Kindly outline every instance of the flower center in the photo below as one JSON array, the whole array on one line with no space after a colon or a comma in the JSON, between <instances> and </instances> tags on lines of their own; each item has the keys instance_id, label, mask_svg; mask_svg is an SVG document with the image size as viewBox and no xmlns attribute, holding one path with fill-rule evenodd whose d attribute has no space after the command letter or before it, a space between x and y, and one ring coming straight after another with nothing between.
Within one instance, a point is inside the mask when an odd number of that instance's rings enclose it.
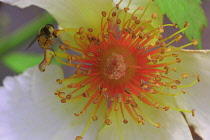
<instances>
[{"instance_id":1,"label":"flower center","mask_svg":"<svg viewBox=\"0 0 210 140\"><path fill-rule=\"evenodd\" d=\"M127 12L130 8L119 9L119 3L107 15L105 11L102 12L101 29L100 33L95 33L91 27L86 32L82 26L79 30L75 29L64 29L59 32L66 31L71 31L75 32L74 39L78 47L71 46L69 42L65 42L56 53L56 59L64 65L72 66L76 68L75 75L65 79L57 79L57 83L61 84L65 81L66 85L62 88L56 91L55 94L60 98L62 103L81 100L85 98L88 100L80 112L73 115L80 116L85 113L90 105L96 105L91 117L93 121L98 120L98 116L101 116L104 120L103 122L108 125L113 124L109 114L115 112L119 112L121 115L121 119L124 124L129 123L126 114L130 116L138 124L145 124L145 119L157 127L160 127L160 123L153 122L148 115L143 112L144 105L152 108L161 109L166 111L170 108L179 111L191 113L194 115L194 111L179 109L162 102L156 98L159 95L164 98L180 95L185 92L182 88L188 87L196 83L197 79L188 85L183 85L182 81L188 77L188 73L184 73L173 78L174 74L170 77L168 73L176 72L176 68L171 66L182 62L176 51L190 45L196 45L198 41L194 40L190 43L177 48L169 47L173 42L177 42L181 39L181 35L176 35L187 28L188 23L185 24L184 28L168 37L164 38L160 34L164 32L164 26L174 26L177 24L168 24L146 31L148 25L155 19L157 15L153 13L150 20L142 22L140 18L144 15L139 16L135 16L136 12L143 9L142 7L138 7L129 19ZM68 49L73 49L81 53L81 55L72 55L67 52ZM42 63L41 68L45 67L48 63L47 57ZM105 113L98 114L99 107L105 104L102 111ZM172 90L179 92L177 93L167 93ZM167 43L165 42L174 37L175 38ZM51 56L55 54L52 51ZM77 138L79 139L84 133ZM68 89L68 92L63 92ZM122 19L119 17L125 17Z\"/></svg>"},{"instance_id":2,"label":"flower center","mask_svg":"<svg viewBox=\"0 0 210 140\"><path fill-rule=\"evenodd\" d=\"M107 59L107 61L104 67L104 74L108 76L109 79L119 80L121 78L125 76L126 66L124 58L122 55L116 53L112 53L111 56L110 55Z\"/></svg>"}]
</instances>

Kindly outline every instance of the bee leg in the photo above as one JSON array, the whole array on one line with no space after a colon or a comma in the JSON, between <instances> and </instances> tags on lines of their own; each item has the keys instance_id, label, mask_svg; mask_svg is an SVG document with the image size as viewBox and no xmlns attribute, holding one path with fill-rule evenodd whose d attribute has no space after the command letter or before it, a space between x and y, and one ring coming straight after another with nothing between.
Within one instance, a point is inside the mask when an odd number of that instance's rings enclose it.
<instances>
[{"instance_id":1,"label":"bee leg","mask_svg":"<svg viewBox=\"0 0 210 140\"><path fill-rule=\"evenodd\" d=\"M48 48L51 49L54 53L56 57L56 54L53 48Z\"/></svg>"},{"instance_id":2,"label":"bee leg","mask_svg":"<svg viewBox=\"0 0 210 140\"><path fill-rule=\"evenodd\" d=\"M48 41L48 40L47 38L44 44L44 47Z\"/></svg>"},{"instance_id":3,"label":"bee leg","mask_svg":"<svg viewBox=\"0 0 210 140\"><path fill-rule=\"evenodd\" d=\"M53 51L55 56L56 56L56 54L54 50L55 49L48 47L50 48L46 48L44 49L49 49Z\"/></svg>"}]
</instances>

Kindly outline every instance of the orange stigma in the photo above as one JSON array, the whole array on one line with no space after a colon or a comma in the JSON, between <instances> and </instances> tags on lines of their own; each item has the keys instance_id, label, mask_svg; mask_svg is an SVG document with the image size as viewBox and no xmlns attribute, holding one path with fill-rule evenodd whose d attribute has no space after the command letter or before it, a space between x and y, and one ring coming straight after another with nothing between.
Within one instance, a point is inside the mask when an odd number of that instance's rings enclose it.
<instances>
[{"instance_id":1,"label":"orange stigma","mask_svg":"<svg viewBox=\"0 0 210 140\"><path fill-rule=\"evenodd\" d=\"M48 50L48 55L55 56L56 60L62 64L76 68L75 75L65 79L57 79L58 84L66 85L54 93L64 103L87 99L85 105L78 112L74 112L75 116L85 115L85 112L92 111L92 116L89 116L93 121L102 121L107 125L111 125L114 120L110 117L113 112L119 112L122 121L125 125L130 121L134 121L138 124L144 125L147 121L159 128L161 126L159 122L155 122L151 120L149 114L144 113L144 105L159 109L166 110L173 109L178 111L191 113L194 117L194 110L185 110L170 106L156 98L156 95L160 95L163 98L170 98L170 96L176 96L181 94L185 94L184 88L191 86L201 79L198 77L188 85L184 85L182 81L188 77L188 73L184 73L176 76L176 65L180 65L183 61L176 52L184 47L198 44L197 40L194 40L190 43L176 48L169 45L180 40L182 36L178 34L187 29L189 24L187 21L184 28L168 37L163 38L162 34L166 27L175 27L177 24L168 24L160 26L147 31L148 26L157 18L157 14L153 13L150 20L142 22L142 18L149 5L145 8L139 7L130 15L128 14L129 8L119 9L119 3L108 12L102 11L102 15L100 25L100 31L96 31L92 28L85 29L82 27L78 29L65 29L58 31L58 35L65 32L75 32L74 39L77 46L73 46L67 41L63 43L55 53ZM73 55L68 53L69 48L78 52L82 55ZM81 140L87 130L86 127L81 135L76 138L76 140ZM166 89L175 91L178 93L166 93ZM95 110L87 110L92 104ZM143 11L141 15L137 15L138 11ZM103 110L104 114L99 114L99 110ZM126 119L130 116L132 120ZM42 63L42 70L45 68ZM98 116L103 116L100 120Z\"/></svg>"}]
</instances>

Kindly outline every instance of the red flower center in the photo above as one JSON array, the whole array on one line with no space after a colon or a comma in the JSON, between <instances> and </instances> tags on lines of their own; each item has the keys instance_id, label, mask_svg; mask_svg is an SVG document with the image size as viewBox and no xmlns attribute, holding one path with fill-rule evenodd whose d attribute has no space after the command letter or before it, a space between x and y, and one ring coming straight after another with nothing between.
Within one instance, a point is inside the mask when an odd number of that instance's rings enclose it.
<instances>
[{"instance_id":1,"label":"red flower center","mask_svg":"<svg viewBox=\"0 0 210 140\"><path fill-rule=\"evenodd\" d=\"M102 13L101 30L98 34L90 27L86 32L82 26L79 30L73 29L65 29L61 31L74 31L75 33L74 39L78 47L71 46L69 42L65 42L56 53L56 59L63 64L75 67L77 69L74 76L64 79L57 79L57 83L61 84L65 81L69 81L69 84L54 93L60 98L62 103L80 100L84 98L88 98L87 103L79 113L75 113L75 116L79 116L85 113L91 104L96 104L95 108L93 111L92 120L95 121L98 119L97 111L104 102L107 106L103 108L105 113L104 118L104 123L110 125L112 122L109 115L114 111L119 111L122 117L122 121L126 124L128 121L125 115L125 111L139 124L145 124L145 119L157 127L160 127L160 123L154 123L143 110L143 106L139 106L140 102L144 104L158 109L162 109L166 111L170 108L180 111L192 113L194 116L194 110L190 111L176 108L168 105L155 98L157 94L164 96L163 98L170 96L175 96L186 92L181 87L181 80L187 78L188 74L184 73L176 79L169 77L168 73L176 71L175 67L170 65L182 62L175 51L189 45L196 44L196 40L193 40L193 42L178 48L174 48L169 46L171 43L179 41L181 37L178 33L186 29L189 23L185 23L185 28L164 39L161 34L164 30L163 26L175 26L175 24L171 24L163 25L157 28L147 31L146 30L148 26L157 16L154 12L150 20L142 22L141 17L135 16L135 12L144 8L140 7L132 14L130 18L126 18L129 8L124 8L123 10L119 10L118 5L107 14L104 10ZM166 93L162 92L166 88L180 91L176 94ZM67 53L67 49L73 49L81 53L81 55L74 55ZM72 84L72 79L77 79L80 78L80 80ZM175 38L171 41L167 43L165 41L175 36ZM69 88L70 92L69 93L63 91ZM69 61L68 62L64 62L63 58ZM84 89L84 92L80 92L80 89ZM78 139L82 137L79 135ZM125 17L122 19L119 17ZM197 81L195 80L193 84Z\"/></svg>"}]
</instances>

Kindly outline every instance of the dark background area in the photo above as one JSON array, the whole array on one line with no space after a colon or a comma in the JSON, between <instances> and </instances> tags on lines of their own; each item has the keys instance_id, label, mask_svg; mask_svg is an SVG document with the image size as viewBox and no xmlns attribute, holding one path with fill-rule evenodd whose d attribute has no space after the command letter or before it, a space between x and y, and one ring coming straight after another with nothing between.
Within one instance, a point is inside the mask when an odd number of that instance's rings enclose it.
<instances>
[{"instance_id":1,"label":"dark background area","mask_svg":"<svg viewBox=\"0 0 210 140\"><path fill-rule=\"evenodd\" d=\"M0 37L2 37L5 33L9 34L11 33L22 26L23 26L33 19L34 19L38 16L43 15L41 14L46 13L46 11L40 8L33 6L28 7L24 9L21 9L17 7L8 5L9 4L0 3L0 13L1 21L4 20L4 22L0 22L0 27L4 27L5 26L1 24L6 24L5 28L0 28ZM7 67L0 61L0 86L2 85L2 81L5 77L9 75L10 76L17 75ZM23 51L26 53L32 53L30 52L39 53L43 53L43 50L38 47L33 47L26 51L25 50L25 49L30 42L30 40L29 40L13 51ZM204 28L203 37L202 36L203 42L203 49L210 49L210 28ZM202 6L204 10L208 20L210 23L210 1L204 0ZM183 45L184 44L189 43L189 40L184 37L183 37L181 41L175 44L177 46ZM165 30L165 36L169 35L178 30L172 28L169 30ZM164 21L164 23L172 23L168 20L165 16ZM209 27L210 25L208 22L208 25ZM194 49L193 47L190 48Z\"/></svg>"}]
</instances>

